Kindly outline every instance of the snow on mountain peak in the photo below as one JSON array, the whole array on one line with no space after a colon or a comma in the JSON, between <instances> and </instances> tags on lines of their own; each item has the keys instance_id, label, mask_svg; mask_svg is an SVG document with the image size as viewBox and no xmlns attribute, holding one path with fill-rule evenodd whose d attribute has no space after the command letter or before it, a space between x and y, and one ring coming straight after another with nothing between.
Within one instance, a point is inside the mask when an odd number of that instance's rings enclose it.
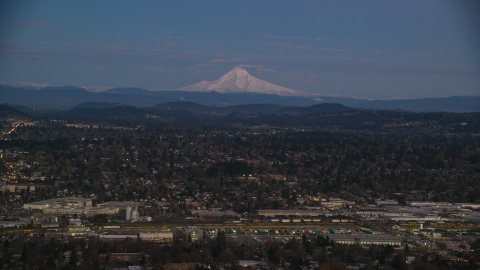
<instances>
[{"instance_id":1,"label":"snow on mountain peak","mask_svg":"<svg viewBox=\"0 0 480 270\"><path fill-rule=\"evenodd\" d=\"M233 69L219 79L212 81L204 81L178 89L180 90L193 91L215 91L221 93L247 93L270 94L275 94L283 96L304 96L308 95L307 93L283 87L261 80L251 75L244 69L240 67L234 67Z\"/></svg>"}]
</instances>

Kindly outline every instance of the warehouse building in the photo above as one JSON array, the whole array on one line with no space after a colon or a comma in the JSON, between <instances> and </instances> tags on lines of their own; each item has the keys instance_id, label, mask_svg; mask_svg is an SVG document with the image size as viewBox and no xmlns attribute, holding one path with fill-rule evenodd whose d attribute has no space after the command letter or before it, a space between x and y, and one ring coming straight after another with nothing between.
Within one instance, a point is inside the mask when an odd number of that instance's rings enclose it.
<instances>
[{"instance_id":1,"label":"warehouse building","mask_svg":"<svg viewBox=\"0 0 480 270\"><path fill-rule=\"evenodd\" d=\"M202 241L204 237L203 238L204 233L203 230L197 227L193 226L184 226L186 227L182 227L181 234L183 241L188 242Z\"/></svg>"},{"instance_id":2,"label":"warehouse building","mask_svg":"<svg viewBox=\"0 0 480 270\"><path fill-rule=\"evenodd\" d=\"M402 240L399 238L394 236L388 235L361 234L328 234L329 238L336 243L341 244L349 245L353 244L366 245L387 245L398 246L402 244Z\"/></svg>"},{"instance_id":3,"label":"warehouse building","mask_svg":"<svg viewBox=\"0 0 480 270\"><path fill-rule=\"evenodd\" d=\"M258 216L263 217L286 217L293 216L297 217L304 216L317 216L324 215L323 212L314 210L275 210L268 209L264 210L257 210L257 212Z\"/></svg>"},{"instance_id":4,"label":"warehouse building","mask_svg":"<svg viewBox=\"0 0 480 270\"><path fill-rule=\"evenodd\" d=\"M109 202L99 203L96 205L99 207L114 207L119 208L119 209L124 211L128 208L132 209L141 205L141 203L137 202L125 201L127 202L121 201L107 201Z\"/></svg>"},{"instance_id":5,"label":"warehouse building","mask_svg":"<svg viewBox=\"0 0 480 270\"><path fill-rule=\"evenodd\" d=\"M145 233L141 232L138 237L144 241L159 242L163 243L168 242L172 242L173 237L173 233L169 232L149 232Z\"/></svg>"},{"instance_id":6,"label":"warehouse building","mask_svg":"<svg viewBox=\"0 0 480 270\"><path fill-rule=\"evenodd\" d=\"M76 197L66 197L64 198L55 198L39 201L24 204L23 208L25 209L32 210L36 209L38 210L42 210L53 207L59 207L63 206L74 207L91 207L92 205L92 199L88 198Z\"/></svg>"},{"instance_id":7,"label":"warehouse building","mask_svg":"<svg viewBox=\"0 0 480 270\"><path fill-rule=\"evenodd\" d=\"M47 215L54 215L58 216L63 215L76 215L88 217L92 217L96 215L102 214L109 215L114 215L118 214L119 210L118 208L110 207L75 207L59 206L51 207L43 209L43 213Z\"/></svg>"},{"instance_id":8,"label":"warehouse building","mask_svg":"<svg viewBox=\"0 0 480 270\"><path fill-rule=\"evenodd\" d=\"M237 213L233 211L229 210L217 210L211 209L209 210L191 210L191 214L194 216L206 218L205 217L219 218L222 217L237 217L241 216Z\"/></svg>"}]
</instances>

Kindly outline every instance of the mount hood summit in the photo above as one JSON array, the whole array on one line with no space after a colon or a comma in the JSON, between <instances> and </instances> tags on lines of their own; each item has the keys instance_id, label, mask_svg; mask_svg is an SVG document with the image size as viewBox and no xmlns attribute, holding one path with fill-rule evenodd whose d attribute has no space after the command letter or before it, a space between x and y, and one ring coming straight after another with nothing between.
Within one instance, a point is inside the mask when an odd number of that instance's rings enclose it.
<instances>
[{"instance_id":1,"label":"mount hood summit","mask_svg":"<svg viewBox=\"0 0 480 270\"><path fill-rule=\"evenodd\" d=\"M282 96L310 96L312 94L291 89L276 85L257 78L251 75L244 69L240 67L236 67L217 80L211 81L202 81L198 83L180 88L179 90L198 92L204 92L215 91L221 93L245 93L268 94L274 94Z\"/></svg>"}]
</instances>

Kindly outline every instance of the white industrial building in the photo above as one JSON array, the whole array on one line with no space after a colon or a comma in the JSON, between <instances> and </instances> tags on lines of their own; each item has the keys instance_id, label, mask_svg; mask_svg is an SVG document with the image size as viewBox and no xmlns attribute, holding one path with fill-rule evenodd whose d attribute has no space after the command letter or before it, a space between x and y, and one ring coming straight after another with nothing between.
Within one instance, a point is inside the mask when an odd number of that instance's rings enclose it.
<instances>
[{"instance_id":1,"label":"white industrial building","mask_svg":"<svg viewBox=\"0 0 480 270\"><path fill-rule=\"evenodd\" d=\"M90 217L101 214L112 215L114 215L118 214L119 210L118 208L110 207L77 207L59 206L55 206L57 207L45 208L43 211L44 214L51 215L76 215Z\"/></svg>"},{"instance_id":2,"label":"white industrial building","mask_svg":"<svg viewBox=\"0 0 480 270\"><path fill-rule=\"evenodd\" d=\"M257 210L257 212L258 216L265 217L290 216L317 216L324 215L322 211L310 210L276 210L266 209L264 210Z\"/></svg>"},{"instance_id":3,"label":"white industrial building","mask_svg":"<svg viewBox=\"0 0 480 270\"><path fill-rule=\"evenodd\" d=\"M203 230L197 227L193 226L184 226L186 227L182 227L182 237L185 242L192 241L190 242L201 241L204 239L203 234L204 234Z\"/></svg>"},{"instance_id":4,"label":"white industrial building","mask_svg":"<svg viewBox=\"0 0 480 270\"><path fill-rule=\"evenodd\" d=\"M173 237L173 233L169 232L159 232L145 233L141 232L140 234L139 232L139 238L143 240L143 241L160 242L172 242Z\"/></svg>"},{"instance_id":5,"label":"white industrial building","mask_svg":"<svg viewBox=\"0 0 480 270\"><path fill-rule=\"evenodd\" d=\"M392 200L375 200L375 202L377 206L390 205L397 205L399 204L398 201Z\"/></svg>"},{"instance_id":6,"label":"white industrial building","mask_svg":"<svg viewBox=\"0 0 480 270\"><path fill-rule=\"evenodd\" d=\"M435 207L452 205L454 204L447 202L437 202L419 201L406 201L406 205L414 207L418 207L435 206Z\"/></svg>"},{"instance_id":7,"label":"white industrial building","mask_svg":"<svg viewBox=\"0 0 480 270\"><path fill-rule=\"evenodd\" d=\"M129 201L123 202L125 201L110 201L106 202L97 204L98 207L116 207L120 209L121 210L127 210L128 207L132 207L131 208L140 206L142 204L139 202L133 202Z\"/></svg>"},{"instance_id":8,"label":"white industrial building","mask_svg":"<svg viewBox=\"0 0 480 270\"><path fill-rule=\"evenodd\" d=\"M132 234L126 235L127 234L117 235L98 235L99 239L106 241L120 241L124 240L128 238L136 240L140 239L144 241L161 242L171 242L173 238L173 233L169 232L142 232L137 235L136 234Z\"/></svg>"},{"instance_id":9,"label":"white industrial building","mask_svg":"<svg viewBox=\"0 0 480 270\"><path fill-rule=\"evenodd\" d=\"M124 240L128 238L133 239L138 239L138 236L136 235L106 235L100 234L98 236L100 240L111 241L119 241Z\"/></svg>"},{"instance_id":10,"label":"white industrial building","mask_svg":"<svg viewBox=\"0 0 480 270\"><path fill-rule=\"evenodd\" d=\"M23 226L29 225L31 223L27 221L23 221L19 220L17 221L0 221L0 228L13 228Z\"/></svg>"},{"instance_id":11,"label":"white industrial building","mask_svg":"<svg viewBox=\"0 0 480 270\"><path fill-rule=\"evenodd\" d=\"M398 216L386 215L382 217L386 220L393 221L407 221L427 222L431 222L445 221L449 220L436 215L416 216Z\"/></svg>"},{"instance_id":12,"label":"white industrial building","mask_svg":"<svg viewBox=\"0 0 480 270\"><path fill-rule=\"evenodd\" d=\"M72 219L74 218L68 220L69 224L69 225L73 225L78 226L82 224L81 219Z\"/></svg>"},{"instance_id":13,"label":"white industrial building","mask_svg":"<svg viewBox=\"0 0 480 270\"><path fill-rule=\"evenodd\" d=\"M348 245L352 244L369 245L387 245L398 246L402 244L402 240L399 238L394 236L388 235L361 234L328 234L329 238L333 241L339 244L344 244Z\"/></svg>"},{"instance_id":14,"label":"white industrial building","mask_svg":"<svg viewBox=\"0 0 480 270\"><path fill-rule=\"evenodd\" d=\"M462 208L470 208L476 210L474 209L478 209L480 208L480 204L470 203L460 203L458 204L462 206Z\"/></svg>"},{"instance_id":15,"label":"white industrial building","mask_svg":"<svg viewBox=\"0 0 480 270\"><path fill-rule=\"evenodd\" d=\"M48 208L65 206L72 207L91 207L92 205L92 199L88 198L76 197L67 197L63 198L55 198L39 201L24 204L23 208L25 209L32 210L36 209L39 210L43 210Z\"/></svg>"},{"instance_id":16,"label":"white industrial building","mask_svg":"<svg viewBox=\"0 0 480 270\"><path fill-rule=\"evenodd\" d=\"M85 216L89 217L100 214L114 215L118 213L120 209L113 207L92 207L92 198L74 197L66 197L64 198L55 198L39 201L24 204L23 208L30 210L43 210L43 214L50 215L74 215Z\"/></svg>"},{"instance_id":17,"label":"white industrial building","mask_svg":"<svg viewBox=\"0 0 480 270\"><path fill-rule=\"evenodd\" d=\"M459 218L471 221L474 221L479 222L480 220L480 212L476 211L474 212L468 213L464 213L452 214L451 216L455 218Z\"/></svg>"},{"instance_id":18,"label":"white industrial building","mask_svg":"<svg viewBox=\"0 0 480 270\"><path fill-rule=\"evenodd\" d=\"M127 206L126 211L126 220L129 221L134 221L138 219L139 214L137 208L138 207Z\"/></svg>"}]
</instances>

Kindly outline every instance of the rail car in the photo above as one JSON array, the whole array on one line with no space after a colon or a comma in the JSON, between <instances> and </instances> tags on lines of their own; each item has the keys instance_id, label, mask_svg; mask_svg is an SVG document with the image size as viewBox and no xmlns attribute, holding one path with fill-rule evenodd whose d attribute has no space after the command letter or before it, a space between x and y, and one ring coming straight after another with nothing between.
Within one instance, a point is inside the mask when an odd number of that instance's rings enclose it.
<instances>
[{"instance_id":1,"label":"rail car","mask_svg":"<svg viewBox=\"0 0 480 270\"><path fill-rule=\"evenodd\" d=\"M254 224L279 224L286 223L305 224L328 223L335 223L333 224L341 223L345 224L346 223L356 223L355 219L341 218L333 218L329 217L317 218L289 218L286 217L282 218L269 218L257 219L259 218L251 219L246 219L232 220L225 222L227 224L232 223L245 225Z\"/></svg>"},{"instance_id":2,"label":"rail car","mask_svg":"<svg viewBox=\"0 0 480 270\"><path fill-rule=\"evenodd\" d=\"M111 225L107 226L103 226L104 231L105 230L114 229L120 229L121 227L117 225Z\"/></svg>"}]
</instances>

